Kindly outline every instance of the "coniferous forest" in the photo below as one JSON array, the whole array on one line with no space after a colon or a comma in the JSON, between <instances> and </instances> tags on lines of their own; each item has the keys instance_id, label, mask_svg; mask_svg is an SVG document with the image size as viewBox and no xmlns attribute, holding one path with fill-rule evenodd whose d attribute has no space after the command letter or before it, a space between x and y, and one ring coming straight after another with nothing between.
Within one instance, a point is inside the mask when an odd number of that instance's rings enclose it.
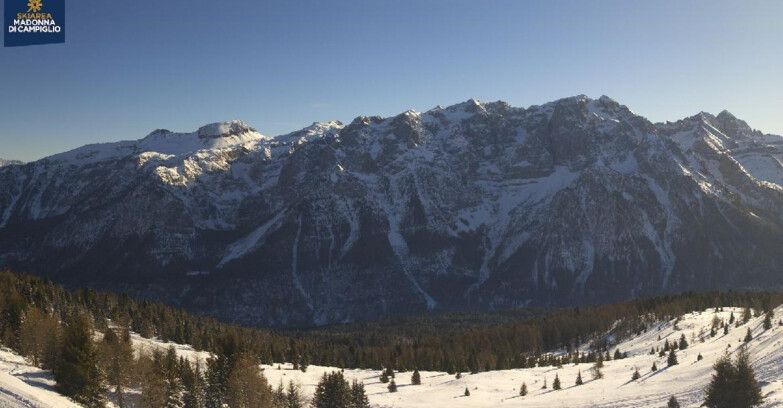
<instances>
[{"instance_id":1,"label":"coniferous forest","mask_svg":"<svg viewBox=\"0 0 783 408\"><path fill-rule=\"evenodd\" d=\"M308 330L288 331L241 327L198 316L159 303L135 300L125 295L85 289L70 291L43 278L0 271L0 342L27 357L33 364L53 371L58 391L89 407L103 407L108 392L118 406L124 406L125 389L141 388L143 405L151 407L171 406L186 407L254 406L301 407L305 401L296 384L271 386L257 368L259 363L291 362L296 369L306 370L309 364L350 368L370 368L389 373L422 370L462 373L583 362L596 363L625 357L620 349L612 349L604 334L610 331L615 339L641 333L657 322L673 319L689 311L726 306L744 307L748 319L751 310L767 312L783 302L783 294L776 292L692 292L583 308L509 311L477 314L454 314L396 318ZM348 407L367 406L362 383L349 384L338 372L323 377L313 401L314 406L331 406L335 394ZM178 357L173 349L134 356L129 332L192 346L213 353L204 366ZM675 346L683 350L688 344L683 336ZM670 352L670 364L677 364L673 347ZM553 349L566 349L566 354L549 354ZM578 350L578 344L592 344L588 350Z\"/></svg>"}]
</instances>

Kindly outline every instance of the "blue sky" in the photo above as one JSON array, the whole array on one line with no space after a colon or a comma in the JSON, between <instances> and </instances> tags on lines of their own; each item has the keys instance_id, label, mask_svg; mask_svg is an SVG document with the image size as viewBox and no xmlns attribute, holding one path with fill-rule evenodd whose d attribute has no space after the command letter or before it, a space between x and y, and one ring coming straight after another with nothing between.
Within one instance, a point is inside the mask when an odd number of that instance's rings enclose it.
<instances>
[{"instance_id":1,"label":"blue sky","mask_svg":"<svg viewBox=\"0 0 783 408\"><path fill-rule=\"evenodd\" d=\"M781 1L378 1L250 1L212 2L188 0L124 1L66 0L66 44L0 49L0 157L31 160L89 143L141 138L157 127L189 132L206 123L241 118L267 135L286 133L316 122L336 119L347 122L359 115L393 115L411 108L421 111L474 98L488 101L501 100L523 107L573 95L610 96L653 121L674 120L703 111L716 113L725 108L765 132L783 134L783 30Z\"/></svg>"}]
</instances>

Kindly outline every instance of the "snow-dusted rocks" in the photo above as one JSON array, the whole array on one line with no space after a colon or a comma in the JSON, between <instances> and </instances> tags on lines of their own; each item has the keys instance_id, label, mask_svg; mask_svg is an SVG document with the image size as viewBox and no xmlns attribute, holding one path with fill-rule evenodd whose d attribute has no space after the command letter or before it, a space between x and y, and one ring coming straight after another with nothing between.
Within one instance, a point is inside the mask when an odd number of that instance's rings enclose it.
<instances>
[{"instance_id":1,"label":"snow-dusted rocks","mask_svg":"<svg viewBox=\"0 0 783 408\"><path fill-rule=\"evenodd\" d=\"M68 284L108 287L162 300L228 320L282 326L332 323L429 310L470 310L541 304L576 304L607 301L670 291L780 286L783 260L783 139L755 131L726 111L716 116L704 113L674 123L654 124L608 97L594 99L581 95L523 109L499 102L470 101L425 112L409 111L393 117L358 117L346 126L338 122L319 123L286 135L267 137L239 121L208 125L191 134L157 130L141 140L87 146L35 162L0 169L0 265L42 274Z\"/></svg>"}]
</instances>

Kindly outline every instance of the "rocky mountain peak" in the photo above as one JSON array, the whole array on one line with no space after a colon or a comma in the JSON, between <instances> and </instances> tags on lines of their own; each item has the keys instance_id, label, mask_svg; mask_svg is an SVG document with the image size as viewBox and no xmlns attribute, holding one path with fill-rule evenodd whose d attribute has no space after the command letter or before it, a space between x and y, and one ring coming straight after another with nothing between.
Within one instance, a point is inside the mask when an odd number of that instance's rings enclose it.
<instances>
[{"instance_id":1,"label":"rocky mountain peak","mask_svg":"<svg viewBox=\"0 0 783 408\"><path fill-rule=\"evenodd\" d=\"M232 136L250 132L257 132L243 121L237 120L233 120L231 121L214 123L203 126L197 130L197 134L199 138L218 138Z\"/></svg>"}]
</instances>

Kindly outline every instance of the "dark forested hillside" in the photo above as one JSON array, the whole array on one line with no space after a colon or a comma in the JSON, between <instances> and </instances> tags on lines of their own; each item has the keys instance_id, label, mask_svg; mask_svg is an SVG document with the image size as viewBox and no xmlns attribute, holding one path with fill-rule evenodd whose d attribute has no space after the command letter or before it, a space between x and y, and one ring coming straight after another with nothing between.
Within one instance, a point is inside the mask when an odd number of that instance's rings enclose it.
<instances>
[{"instance_id":1,"label":"dark forested hillside","mask_svg":"<svg viewBox=\"0 0 783 408\"><path fill-rule=\"evenodd\" d=\"M85 289L70 292L46 279L0 271L0 338L4 344L23 351L25 327L31 316L47 316L66 326L77 316L86 315L95 329L104 330L108 319L121 325L125 321L130 329L145 337L154 336L226 356L248 351L265 363L305 361L312 364L343 367L413 369L448 371L471 371L529 366L538 363L551 363L545 352L558 348L566 348L576 353L577 344L592 340L596 352L609 346L602 335L611 329L615 339L646 330L651 323L678 316L685 312L719 306L748 306L764 311L783 303L783 295L778 292L691 292L593 307L550 310L536 309L486 313L434 315L403 317L303 331L280 331L242 327L191 314L159 303L135 300L127 296Z\"/></svg>"}]
</instances>

